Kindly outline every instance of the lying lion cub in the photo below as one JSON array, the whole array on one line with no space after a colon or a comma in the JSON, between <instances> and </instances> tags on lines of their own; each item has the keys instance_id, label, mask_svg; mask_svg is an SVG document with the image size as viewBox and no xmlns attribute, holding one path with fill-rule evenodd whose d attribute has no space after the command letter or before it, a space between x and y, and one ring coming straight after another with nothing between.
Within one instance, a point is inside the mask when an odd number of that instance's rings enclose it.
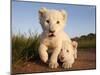
<instances>
[{"instance_id":1,"label":"lying lion cub","mask_svg":"<svg viewBox=\"0 0 100 75\"><path fill-rule=\"evenodd\" d=\"M75 61L75 60L77 57L77 49L78 43L75 41L74 41L71 43L63 41L62 46L61 53L60 51L59 58L61 62L63 62L62 68L63 67L64 68L68 68L68 69L72 67L72 65Z\"/></svg>"}]
</instances>

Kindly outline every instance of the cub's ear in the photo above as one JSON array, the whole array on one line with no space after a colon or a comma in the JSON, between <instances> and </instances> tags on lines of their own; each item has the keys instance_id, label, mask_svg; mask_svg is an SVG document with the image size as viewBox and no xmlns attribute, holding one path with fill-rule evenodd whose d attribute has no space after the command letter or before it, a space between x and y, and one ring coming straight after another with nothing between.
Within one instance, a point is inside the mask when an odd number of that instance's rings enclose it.
<instances>
[{"instance_id":1,"label":"cub's ear","mask_svg":"<svg viewBox=\"0 0 100 75\"><path fill-rule=\"evenodd\" d=\"M75 49L78 47L78 43L76 41L72 41L72 44Z\"/></svg>"},{"instance_id":2,"label":"cub's ear","mask_svg":"<svg viewBox=\"0 0 100 75\"><path fill-rule=\"evenodd\" d=\"M45 7L41 8L39 11L39 15L42 16L48 11Z\"/></svg>"},{"instance_id":3,"label":"cub's ear","mask_svg":"<svg viewBox=\"0 0 100 75\"><path fill-rule=\"evenodd\" d=\"M62 13L64 21L65 19L66 21L66 17L69 15L63 10L59 11Z\"/></svg>"}]
</instances>

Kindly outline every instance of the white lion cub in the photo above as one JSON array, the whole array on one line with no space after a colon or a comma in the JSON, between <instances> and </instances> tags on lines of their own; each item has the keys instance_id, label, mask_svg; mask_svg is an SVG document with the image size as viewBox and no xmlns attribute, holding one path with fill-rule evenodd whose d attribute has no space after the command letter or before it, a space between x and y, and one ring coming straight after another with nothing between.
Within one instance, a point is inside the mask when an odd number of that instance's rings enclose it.
<instances>
[{"instance_id":1,"label":"white lion cub","mask_svg":"<svg viewBox=\"0 0 100 75\"><path fill-rule=\"evenodd\" d=\"M59 58L61 62L63 62L62 68L63 67L64 68L68 68L68 69L72 67L72 65L77 57L77 47L78 43L75 41L72 42L72 43L64 41L63 40L62 46L61 53L60 51Z\"/></svg>"},{"instance_id":2,"label":"white lion cub","mask_svg":"<svg viewBox=\"0 0 100 75\"><path fill-rule=\"evenodd\" d=\"M68 40L66 41L71 42L70 39L64 31L65 24L67 19L67 13L65 11L61 10L50 10L45 8L41 8L39 11L39 18L41 26L43 30L43 31L40 36L40 40L39 53L40 58L45 64L48 60L48 54L47 50L49 50L49 48L52 49L52 53L50 58L49 65L50 68L57 68L59 65L57 61L58 60L58 56L61 50L62 46L62 41L64 40Z\"/></svg>"}]
</instances>

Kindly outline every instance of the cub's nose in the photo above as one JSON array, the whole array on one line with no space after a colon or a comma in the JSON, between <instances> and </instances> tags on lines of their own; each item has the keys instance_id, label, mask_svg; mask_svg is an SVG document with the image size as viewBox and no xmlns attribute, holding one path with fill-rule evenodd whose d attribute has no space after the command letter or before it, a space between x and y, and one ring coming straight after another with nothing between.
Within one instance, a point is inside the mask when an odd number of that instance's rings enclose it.
<instances>
[{"instance_id":1,"label":"cub's nose","mask_svg":"<svg viewBox=\"0 0 100 75\"><path fill-rule=\"evenodd\" d=\"M61 60L65 59L63 58L65 57L61 57Z\"/></svg>"},{"instance_id":2,"label":"cub's nose","mask_svg":"<svg viewBox=\"0 0 100 75\"><path fill-rule=\"evenodd\" d=\"M54 30L49 30L49 33L54 33L56 31Z\"/></svg>"}]
</instances>

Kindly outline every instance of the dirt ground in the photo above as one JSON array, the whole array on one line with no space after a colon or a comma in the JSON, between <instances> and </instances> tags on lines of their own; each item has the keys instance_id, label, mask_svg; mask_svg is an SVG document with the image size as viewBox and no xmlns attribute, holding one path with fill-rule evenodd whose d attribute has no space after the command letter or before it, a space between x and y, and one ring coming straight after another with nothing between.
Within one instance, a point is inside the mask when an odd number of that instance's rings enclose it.
<instances>
[{"instance_id":1,"label":"dirt ground","mask_svg":"<svg viewBox=\"0 0 100 75\"><path fill-rule=\"evenodd\" d=\"M85 70L90 69L88 70L92 69L96 69L96 50L94 49L90 49L88 50L78 50L78 57L73 65L74 66L70 69L63 69L61 66L62 63L60 63L60 66L56 69L50 69L48 66L48 64L45 64L40 61L39 59L37 62L37 60L29 62L26 62L20 65L16 65L12 66L12 74L14 74L18 73L16 74L21 73L35 73L40 72L38 73L43 72L49 72L64 71L68 71L81 70Z\"/></svg>"}]
</instances>

